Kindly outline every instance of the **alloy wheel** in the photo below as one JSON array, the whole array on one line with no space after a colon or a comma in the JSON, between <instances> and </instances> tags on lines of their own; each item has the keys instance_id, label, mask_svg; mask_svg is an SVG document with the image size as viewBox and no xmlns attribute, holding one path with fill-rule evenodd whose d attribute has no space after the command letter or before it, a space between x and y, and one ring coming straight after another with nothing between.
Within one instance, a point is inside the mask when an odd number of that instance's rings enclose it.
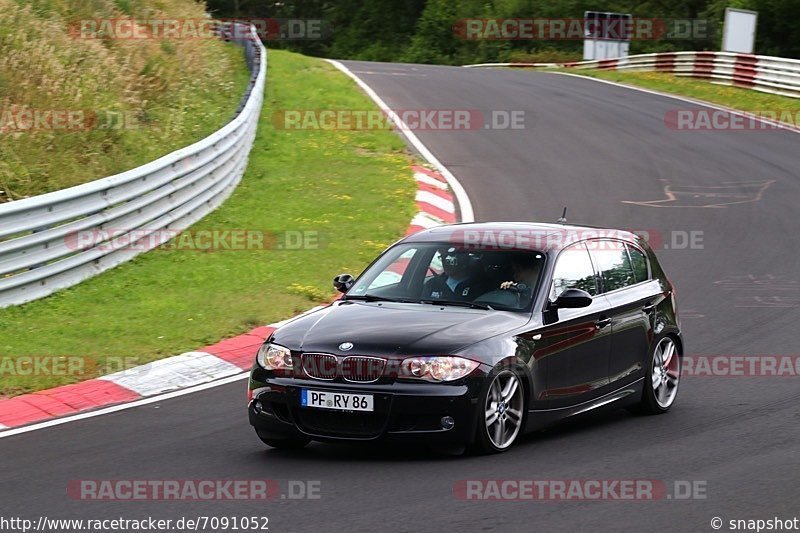
<instances>
[{"instance_id":1,"label":"alloy wheel","mask_svg":"<svg viewBox=\"0 0 800 533\"><path fill-rule=\"evenodd\" d=\"M674 401L676 396L680 379L680 362L674 341L669 337L664 337L658 344L654 352L652 367L652 384L655 400L662 409L668 409Z\"/></svg>"},{"instance_id":2,"label":"alloy wheel","mask_svg":"<svg viewBox=\"0 0 800 533\"><path fill-rule=\"evenodd\" d=\"M493 380L488 392L485 407L485 421L488 437L492 444L499 449L505 449L513 443L522 426L524 401L523 396L523 388L519 379L513 372L505 371L496 375Z\"/></svg>"}]
</instances>

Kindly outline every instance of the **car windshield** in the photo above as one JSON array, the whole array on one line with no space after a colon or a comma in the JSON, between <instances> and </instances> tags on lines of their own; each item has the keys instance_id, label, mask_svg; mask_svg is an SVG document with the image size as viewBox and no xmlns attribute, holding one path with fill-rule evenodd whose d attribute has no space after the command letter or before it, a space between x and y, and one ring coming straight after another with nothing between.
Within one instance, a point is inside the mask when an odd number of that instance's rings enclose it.
<instances>
[{"instance_id":1,"label":"car windshield","mask_svg":"<svg viewBox=\"0 0 800 533\"><path fill-rule=\"evenodd\" d=\"M529 309L540 282L545 262L545 253L533 251L466 249L462 247L439 243L404 243L389 249L362 274L347 293L346 299L378 300L437 304L501 310L520 311Z\"/></svg>"}]
</instances>

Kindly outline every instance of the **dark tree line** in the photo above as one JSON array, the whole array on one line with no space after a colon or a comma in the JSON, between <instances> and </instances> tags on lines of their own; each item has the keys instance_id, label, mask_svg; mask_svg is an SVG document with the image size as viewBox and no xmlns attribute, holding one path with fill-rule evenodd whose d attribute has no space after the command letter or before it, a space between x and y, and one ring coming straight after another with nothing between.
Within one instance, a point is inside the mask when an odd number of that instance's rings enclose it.
<instances>
[{"instance_id":1,"label":"dark tree line","mask_svg":"<svg viewBox=\"0 0 800 533\"><path fill-rule=\"evenodd\" d=\"M489 61L526 60L560 60L581 58L581 40L467 40L457 35L453 28L460 20L470 18L582 18L585 10L623 12L640 18L677 19L705 19L710 22L708 35L676 39L636 40L631 42L630 53L687 50L719 50L724 11L727 6L748 9L759 12L756 50L758 54L800 58L800 0L464 0L207 0L209 10L217 17L288 19L321 19L330 31L323 39L272 40L269 45L319 56L372 60L454 64Z\"/></svg>"}]
</instances>

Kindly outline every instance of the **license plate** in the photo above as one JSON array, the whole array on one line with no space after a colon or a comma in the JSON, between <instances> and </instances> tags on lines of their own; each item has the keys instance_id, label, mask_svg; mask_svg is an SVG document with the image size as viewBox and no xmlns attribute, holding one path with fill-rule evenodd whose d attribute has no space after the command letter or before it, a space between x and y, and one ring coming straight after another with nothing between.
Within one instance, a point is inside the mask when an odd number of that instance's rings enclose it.
<instances>
[{"instance_id":1,"label":"license plate","mask_svg":"<svg viewBox=\"0 0 800 533\"><path fill-rule=\"evenodd\" d=\"M372 412L374 409L373 395L361 394L351 394L326 391L317 391L305 389L301 389L301 406L304 407L339 410L366 411Z\"/></svg>"}]
</instances>

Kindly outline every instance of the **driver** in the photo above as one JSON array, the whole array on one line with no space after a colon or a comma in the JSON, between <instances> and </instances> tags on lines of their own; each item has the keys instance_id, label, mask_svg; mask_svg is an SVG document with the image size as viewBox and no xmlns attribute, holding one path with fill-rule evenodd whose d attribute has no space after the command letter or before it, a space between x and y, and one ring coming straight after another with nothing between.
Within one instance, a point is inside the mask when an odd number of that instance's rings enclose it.
<instances>
[{"instance_id":1,"label":"driver","mask_svg":"<svg viewBox=\"0 0 800 533\"><path fill-rule=\"evenodd\" d=\"M476 281L471 279L470 262L470 256L467 251L450 248L440 250L439 253L442 259L443 273L435 276L426 282L423 288L422 298L437 300L466 300L474 298L479 292Z\"/></svg>"},{"instance_id":2,"label":"driver","mask_svg":"<svg viewBox=\"0 0 800 533\"><path fill-rule=\"evenodd\" d=\"M505 281L500 284L500 289L516 292L520 296L520 300L527 301L532 297L533 290L538 280L542 263L540 255L536 255L536 260L528 253L513 254L510 260L514 281Z\"/></svg>"}]
</instances>

